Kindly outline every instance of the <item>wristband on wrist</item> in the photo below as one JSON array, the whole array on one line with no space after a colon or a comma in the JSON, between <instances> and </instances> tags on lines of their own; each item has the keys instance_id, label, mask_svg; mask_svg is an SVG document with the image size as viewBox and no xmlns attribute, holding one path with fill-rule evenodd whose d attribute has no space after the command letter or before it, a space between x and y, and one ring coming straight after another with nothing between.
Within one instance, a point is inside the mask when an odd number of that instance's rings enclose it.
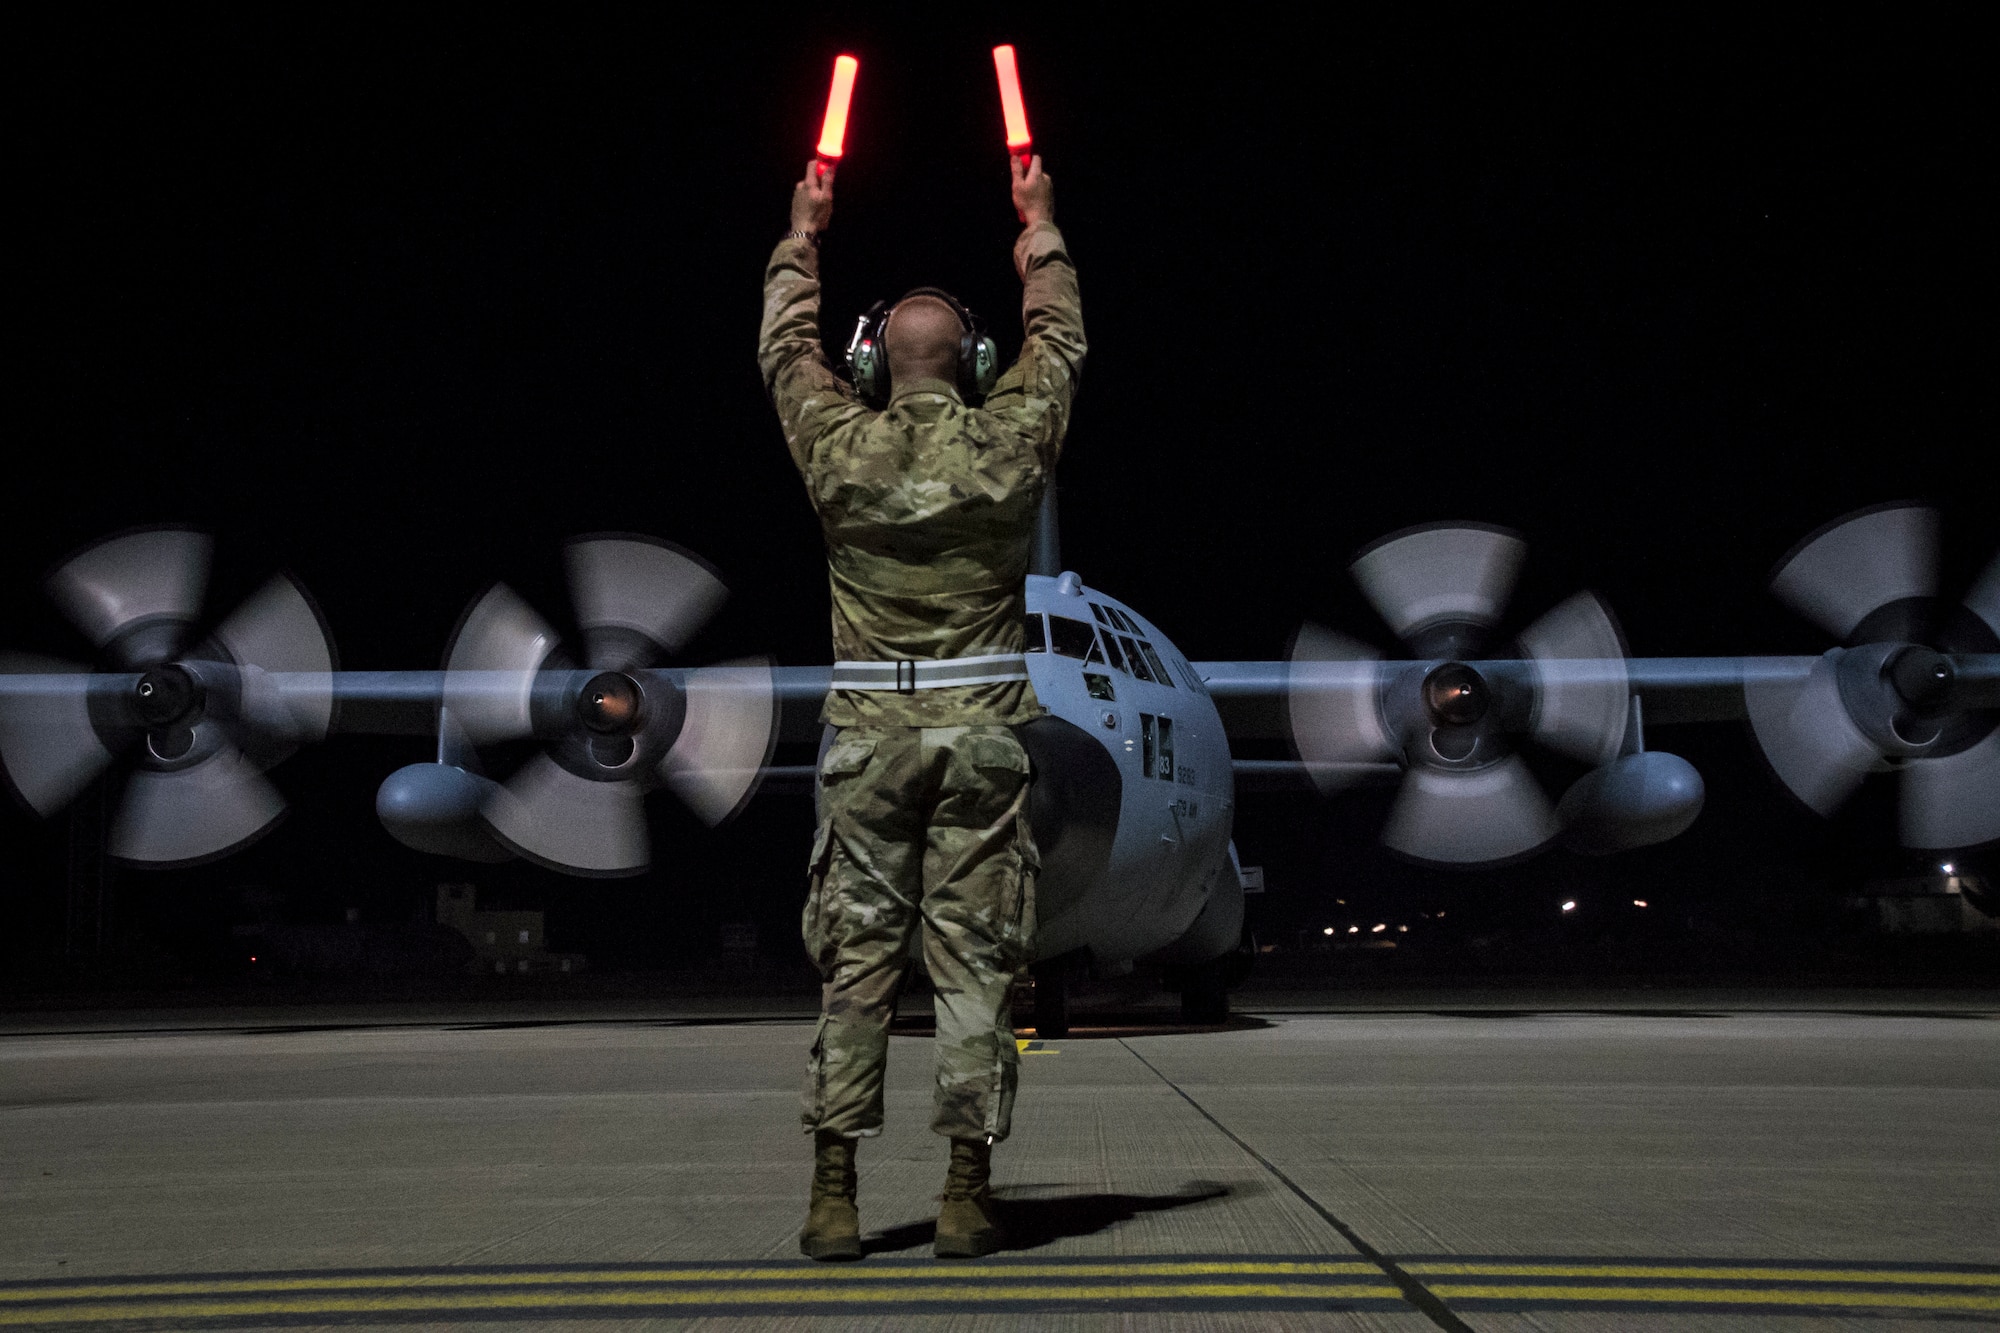
<instances>
[{"instance_id":1,"label":"wristband on wrist","mask_svg":"<svg viewBox=\"0 0 2000 1333\"><path fill-rule=\"evenodd\" d=\"M818 242L818 235L815 231L794 229L785 233L784 239L798 239L803 240L817 248Z\"/></svg>"}]
</instances>

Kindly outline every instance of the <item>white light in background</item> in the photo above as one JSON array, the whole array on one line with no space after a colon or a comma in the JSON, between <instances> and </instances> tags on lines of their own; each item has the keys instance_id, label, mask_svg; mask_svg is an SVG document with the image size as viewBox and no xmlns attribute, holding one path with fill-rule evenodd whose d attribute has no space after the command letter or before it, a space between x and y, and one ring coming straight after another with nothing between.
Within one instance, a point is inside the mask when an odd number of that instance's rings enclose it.
<instances>
[{"instance_id":1,"label":"white light in background","mask_svg":"<svg viewBox=\"0 0 2000 1333\"><path fill-rule=\"evenodd\" d=\"M1941 872L1946 875L1951 875L1955 873L1954 866L1952 863L1943 863L1940 867Z\"/></svg>"},{"instance_id":2,"label":"white light in background","mask_svg":"<svg viewBox=\"0 0 2000 1333\"><path fill-rule=\"evenodd\" d=\"M1566 900L1561 905L1561 910L1566 913L1574 911L1577 905L1574 900Z\"/></svg>"},{"instance_id":3,"label":"white light in background","mask_svg":"<svg viewBox=\"0 0 2000 1333\"><path fill-rule=\"evenodd\" d=\"M1378 923L1371 929L1371 933L1380 933L1386 929L1386 923Z\"/></svg>"},{"instance_id":4,"label":"white light in background","mask_svg":"<svg viewBox=\"0 0 2000 1333\"><path fill-rule=\"evenodd\" d=\"M1644 908L1649 906L1647 900L1634 899L1632 904L1637 907Z\"/></svg>"},{"instance_id":5,"label":"white light in background","mask_svg":"<svg viewBox=\"0 0 2000 1333\"><path fill-rule=\"evenodd\" d=\"M1331 926L1324 928L1323 934L1332 935L1335 933L1335 928Z\"/></svg>"},{"instance_id":6,"label":"white light in background","mask_svg":"<svg viewBox=\"0 0 2000 1333\"><path fill-rule=\"evenodd\" d=\"M1348 932L1349 933L1359 933L1359 926L1350 926Z\"/></svg>"}]
</instances>

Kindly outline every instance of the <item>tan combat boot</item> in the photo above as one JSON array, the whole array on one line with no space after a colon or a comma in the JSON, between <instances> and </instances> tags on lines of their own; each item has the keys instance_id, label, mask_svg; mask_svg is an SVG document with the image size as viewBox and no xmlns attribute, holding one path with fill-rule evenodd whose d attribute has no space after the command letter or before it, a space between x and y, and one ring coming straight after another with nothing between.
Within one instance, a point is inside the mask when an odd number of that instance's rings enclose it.
<instances>
[{"instance_id":1,"label":"tan combat boot","mask_svg":"<svg viewBox=\"0 0 2000 1333\"><path fill-rule=\"evenodd\" d=\"M1000 1248L1004 1239L990 1194L990 1144L984 1139L954 1138L942 1205L936 1224L934 1255L940 1258L965 1258L989 1255Z\"/></svg>"},{"instance_id":2,"label":"tan combat boot","mask_svg":"<svg viewBox=\"0 0 2000 1333\"><path fill-rule=\"evenodd\" d=\"M822 1130L815 1134L815 1158L808 1217L800 1235L800 1249L808 1258L824 1261L857 1259L862 1258L856 1197L855 1140L837 1132Z\"/></svg>"}]
</instances>

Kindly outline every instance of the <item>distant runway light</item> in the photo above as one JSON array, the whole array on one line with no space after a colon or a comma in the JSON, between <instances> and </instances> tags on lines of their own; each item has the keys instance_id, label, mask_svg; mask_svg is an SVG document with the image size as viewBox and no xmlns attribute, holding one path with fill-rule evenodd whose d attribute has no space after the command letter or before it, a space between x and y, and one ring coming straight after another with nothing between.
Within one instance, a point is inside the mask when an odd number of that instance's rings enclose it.
<instances>
[{"instance_id":1,"label":"distant runway light","mask_svg":"<svg viewBox=\"0 0 2000 1333\"><path fill-rule=\"evenodd\" d=\"M1325 928L1323 933L1327 935L1333 935L1335 932L1335 928L1331 926Z\"/></svg>"},{"instance_id":2,"label":"distant runway light","mask_svg":"<svg viewBox=\"0 0 2000 1333\"><path fill-rule=\"evenodd\" d=\"M850 102L858 68L858 60L850 55L840 55L836 59L821 135L816 150L818 156L830 162L837 161L842 155Z\"/></svg>"},{"instance_id":3,"label":"distant runway light","mask_svg":"<svg viewBox=\"0 0 2000 1333\"><path fill-rule=\"evenodd\" d=\"M1020 87L1014 47L1009 44L993 47L993 54L999 85L1005 127L1006 145L1010 154L1026 158L1032 145Z\"/></svg>"},{"instance_id":4,"label":"distant runway light","mask_svg":"<svg viewBox=\"0 0 2000 1333\"><path fill-rule=\"evenodd\" d=\"M1566 913L1575 910L1577 903L1573 900L1566 900L1561 905L1561 910Z\"/></svg>"},{"instance_id":5,"label":"distant runway light","mask_svg":"<svg viewBox=\"0 0 2000 1333\"><path fill-rule=\"evenodd\" d=\"M1386 929L1386 923L1379 923L1372 927L1371 933L1380 933Z\"/></svg>"},{"instance_id":6,"label":"distant runway light","mask_svg":"<svg viewBox=\"0 0 2000 1333\"><path fill-rule=\"evenodd\" d=\"M1633 900L1633 905L1640 908L1645 908L1649 906L1648 902L1645 900L1638 900Z\"/></svg>"},{"instance_id":7,"label":"distant runway light","mask_svg":"<svg viewBox=\"0 0 2000 1333\"><path fill-rule=\"evenodd\" d=\"M1350 926L1348 933L1359 933L1359 926Z\"/></svg>"},{"instance_id":8,"label":"distant runway light","mask_svg":"<svg viewBox=\"0 0 2000 1333\"><path fill-rule=\"evenodd\" d=\"M1951 875L1955 873L1953 863L1944 863L1939 866L1941 871L1944 875Z\"/></svg>"}]
</instances>

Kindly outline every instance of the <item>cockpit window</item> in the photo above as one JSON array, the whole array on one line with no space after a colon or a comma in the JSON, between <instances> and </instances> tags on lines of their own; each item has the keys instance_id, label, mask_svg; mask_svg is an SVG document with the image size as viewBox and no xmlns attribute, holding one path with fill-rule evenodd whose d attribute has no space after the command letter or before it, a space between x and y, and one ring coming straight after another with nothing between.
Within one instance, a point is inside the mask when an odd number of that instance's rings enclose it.
<instances>
[{"instance_id":1,"label":"cockpit window","mask_svg":"<svg viewBox=\"0 0 2000 1333\"><path fill-rule=\"evenodd\" d=\"M1158 682L1171 688L1173 684L1170 676L1160 658L1150 643L1142 641L1138 644L1153 669L1154 677Z\"/></svg>"},{"instance_id":2,"label":"cockpit window","mask_svg":"<svg viewBox=\"0 0 2000 1333\"><path fill-rule=\"evenodd\" d=\"M1099 624L1111 624L1115 623L1107 616L1107 608L1091 602L1090 608Z\"/></svg>"},{"instance_id":3,"label":"cockpit window","mask_svg":"<svg viewBox=\"0 0 2000 1333\"><path fill-rule=\"evenodd\" d=\"M1045 624L1040 613L1030 613L1026 616L1024 637L1025 641L1024 651L1028 653L1046 652L1047 648Z\"/></svg>"},{"instance_id":4,"label":"cockpit window","mask_svg":"<svg viewBox=\"0 0 2000 1333\"><path fill-rule=\"evenodd\" d=\"M1126 657L1130 664L1129 671L1139 679L1150 681L1154 679L1148 663L1132 639L1125 637L1122 641ZM1106 636L1112 638L1117 636Z\"/></svg>"},{"instance_id":5,"label":"cockpit window","mask_svg":"<svg viewBox=\"0 0 2000 1333\"><path fill-rule=\"evenodd\" d=\"M1129 617L1115 607L1108 607L1107 609L1115 627L1134 634L1140 634L1144 632Z\"/></svg>"},{"instance_id":6,"label":"cockpit window","mask_svg":"<svg viewBox=\"0 0 2000 1333\"><path fill-rule=\"evenodd\" d=\"M1097 648L1096 632L1090 623L1056 615L1049 615L1049 647L1058 655L1087 660Z\"/></svg>"}]
</instances>

